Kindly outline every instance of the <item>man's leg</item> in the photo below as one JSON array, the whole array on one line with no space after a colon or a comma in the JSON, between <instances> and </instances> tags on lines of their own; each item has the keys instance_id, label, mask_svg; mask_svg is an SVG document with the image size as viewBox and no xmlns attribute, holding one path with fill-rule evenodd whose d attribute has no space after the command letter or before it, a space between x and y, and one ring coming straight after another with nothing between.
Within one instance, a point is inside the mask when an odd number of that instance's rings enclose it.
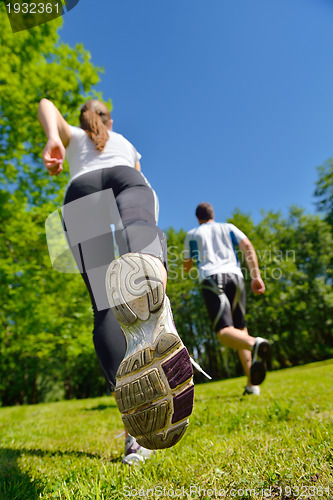
<instances>
[{"instance_id":1,"label":"man's leg","mask_svg":"<svg viewBox=\"0 0 333 500\"><path fill-rule=\"evenodd\" d=\"M238 355L242 365L245 374L247 378L247 386L252 388L252 384L250 378L250 373L251 363L252 359L250 351L246 350L238 350Z\"/></svg>"},{"instance_id":2,"label":"man's leg","mask_svg":"<svg viewBox=\"0 0 333 500\"><path fill-rule=\"evenodd\" d=\"M247 387L256 387L258 386L253 386L250 379L250 372L252 360L251 352L247 349L239 349L238 351L238 355L242 365L245 374L247 378ZM246 327L241 330L248 334L248 331ZM253 337L250 338L254 339Z\"/></svg>"},{"instance_id":3,"label":"man's leg","mask_svg":"<svg viewBox=\"0 0 333 500\"><path fill-rule=\"evenodd\" d=\"M259 337L253 337L249 335L247 329L240 330L232 326L223 328L217 332L218 338L222 345L237 350L242 366L247 377L247 381L246 392L258 394L260 393L259 388L253 390L253 388L261 384L265 378L266 370L266 362L270 353L270 347L268 341Z\"/></svg>"},{"instance_id":4,"label":"man's leg","mask_svg":"<svg viewBox=\"0 0 333 500\"><path fill-rule=\"evenodd\" d=\"M247 387L253 387L250 377L250 372L252 361L251 351L253 346L255 342L255 338L248 335L247 327L241 330L231 326L221 329L217 334L218 338L222 345L234 349L238 350L238 355L242 365L245 374L247 378Z\"/></svg>"},{"instance_id":5,"label":"man's leg","mask_svg":"<svg viewBox=\"0 0 333 500\"><path fill-rule=\"evenodd\" d=\"M222 274L210 276L202 282L202 290L209 315L213 323L213 326L222 345L237 350L244 370L249 382L248 387L261 384L265 377L266 369L266 361L268 357L270 349L268 341L259 337L256 338L249 335L245 325L245 291L243 279L239 276L232 274Z\"/></svg>"},{"instance_id":6,"label":"man's leg","mask_svg":"<svg viewBox=\"0 0 333 500\"><path fill-rule=\"evenodd\" d=\"M217 334L219 341L225 346L233 349L251 351L252 348L255 342L255 338L249 335L246 328L242 329L235 328L234 326L228 326L218 330Z\"/></svg>"}]
</instances>

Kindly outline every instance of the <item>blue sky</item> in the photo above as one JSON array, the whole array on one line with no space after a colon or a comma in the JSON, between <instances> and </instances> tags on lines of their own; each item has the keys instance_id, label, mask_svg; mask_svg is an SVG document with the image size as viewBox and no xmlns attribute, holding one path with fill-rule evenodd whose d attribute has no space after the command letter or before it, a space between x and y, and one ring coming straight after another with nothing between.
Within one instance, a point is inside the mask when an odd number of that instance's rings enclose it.
<instances>
[{"instance_id":1,"label":"blue sky","mask_svg":"<svg viewBox=\"0 0 333 500\"><path fill-rule=\"evenodd\" d=\"M171 0L101 0L95 2L80 0L79 4L64 16L64 25L60 32L61 39L71 45L82 43L91 54L93 64L106 68L98 88L103 91L105 99L112 98L114 130L121 133L131 141L142 155L142 170L156 190L160 200L160 228L172 227L188 230L197 224L193 211L200 201L209 201L215 207L216 219L223 222L237 207L259 221L261 210L281 210L284 215L293 203L314 213L313 195L317 167L333 154L333 2L329 0Z\"/></svg>"}]
</instances>

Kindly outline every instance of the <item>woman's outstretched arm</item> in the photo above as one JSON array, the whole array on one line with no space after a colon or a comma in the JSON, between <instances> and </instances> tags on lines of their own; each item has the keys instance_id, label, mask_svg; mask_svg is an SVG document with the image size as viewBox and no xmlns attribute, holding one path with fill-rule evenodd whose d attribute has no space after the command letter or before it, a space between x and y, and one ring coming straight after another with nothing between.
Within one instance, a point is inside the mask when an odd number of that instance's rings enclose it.
<instances>
[{"instance_id":1,"label":"woman's outstretched arm","mask_svg":"<svg viewBox=\"0 0 333 500\"><path fill-rule=\"evenodd\" d=\"M57 175L63 170L63 162L65 158L65 149L68 145L71 136L70 129L68 124L59 111L52 102L44 98L39 102L38 115L39 121L48 139L42 155L44 163L49 172L50 175Z\"/></svg>"}]
</instances>

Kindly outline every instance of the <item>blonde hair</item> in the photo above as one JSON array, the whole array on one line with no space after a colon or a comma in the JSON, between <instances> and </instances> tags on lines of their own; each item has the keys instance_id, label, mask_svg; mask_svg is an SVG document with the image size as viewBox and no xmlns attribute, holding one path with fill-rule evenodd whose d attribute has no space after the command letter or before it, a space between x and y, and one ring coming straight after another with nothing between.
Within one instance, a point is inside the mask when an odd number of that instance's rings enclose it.
<instances>
[{"instance_id":1,"label":"blonde hair","mask_svg":"<svg viewBox=\"0 0 333 500\"><path fill-rule=\"evenodd\" d=\"M109 137L107 128L111 121L111 115L109 110L103 102L96 100L89 100L82 106L80 116L80 125L94 143L98 151L102 152Z\"/></svg>"}]
</instances>

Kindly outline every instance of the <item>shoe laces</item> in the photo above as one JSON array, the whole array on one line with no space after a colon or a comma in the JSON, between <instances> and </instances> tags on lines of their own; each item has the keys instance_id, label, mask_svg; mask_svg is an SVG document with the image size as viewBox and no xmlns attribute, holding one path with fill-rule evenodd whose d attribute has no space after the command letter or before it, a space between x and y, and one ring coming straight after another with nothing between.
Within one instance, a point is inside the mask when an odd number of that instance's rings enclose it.
<instances>
[{"instance_id":1,"label":"shoe laces","mask_svg":"<svg viewBox=\"0 0 333 500\"><path fill-rule=\"evenodd\" d=\"M207 378L210 380L212 380L212 377L206 373L198 363L191 357L190 356L190 360L193 366L201 373Z\"/></svg>"}]
</instances>

